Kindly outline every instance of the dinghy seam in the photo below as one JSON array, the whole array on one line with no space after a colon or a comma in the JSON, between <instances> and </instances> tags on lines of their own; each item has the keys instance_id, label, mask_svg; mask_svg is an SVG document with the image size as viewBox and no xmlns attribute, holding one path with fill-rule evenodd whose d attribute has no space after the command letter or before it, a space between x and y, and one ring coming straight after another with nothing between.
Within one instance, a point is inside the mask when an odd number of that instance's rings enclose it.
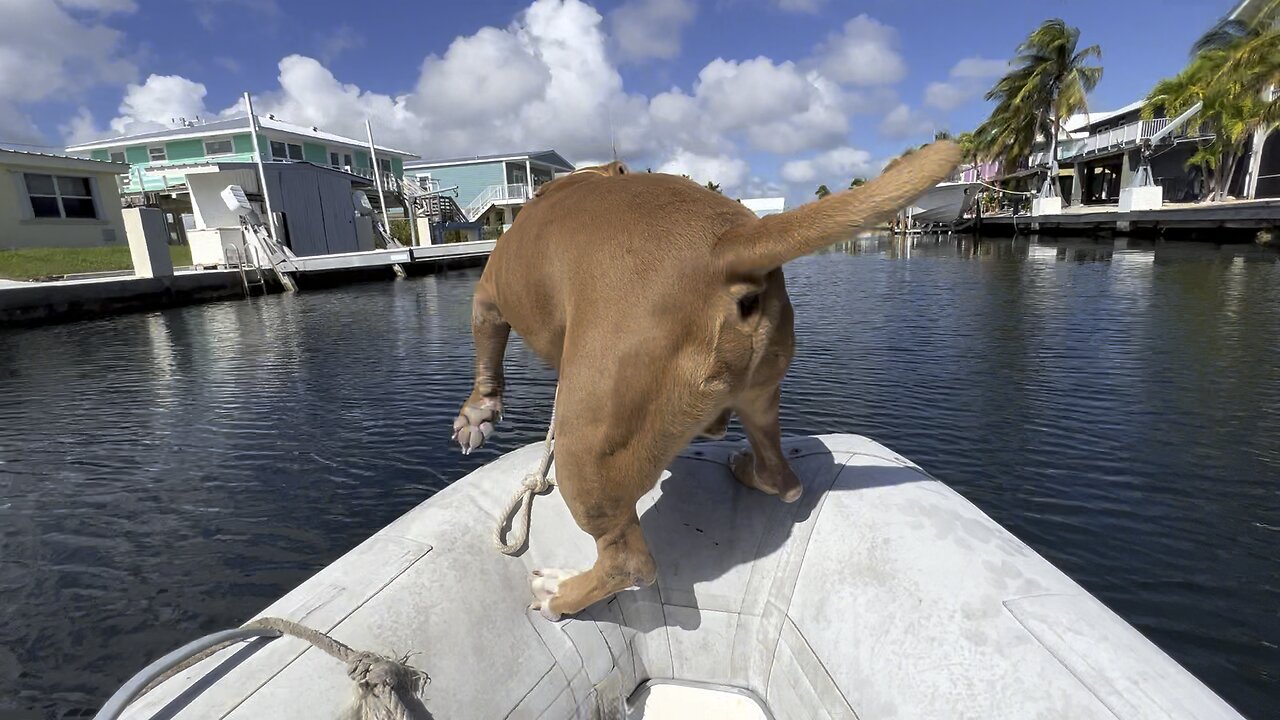
<instances>
[{"instance_id":1,"label":"dinghy seam","mask_svg":"<svg viewBox=\"0 0 1280 720\"><path fill-rule=\"evenodd\" d=\"M822 508L841 474L848 468L848 463L856 453L848 453L830 478L830 482L820 496L810 515L815 526L820 517ZM765 675L764 689L767 694L776 661L778 644L782 641L782 626L780 625L768 657L768 669ZM778 603L779 607L783 609L782 623L791 622L790 607L794 597L795 588L797 583L793 582L787 593L785 607ZM804 561L812 538L812 527L804 540L804 545L800 550L796 580L798 581L799 573L803 572Z\"/></svg>"},{"instance_id":2,"label":"dinghy seam","mask_svg":"<svg viewBox=\"0 0 1280 720\"><path fill-rule=\"evenodd\" d=\"M1007 603L1031 598L1053 596L1074 597L1073 593L1047 592L1033 594L1001 601L1001 606L1018 624L1021 629L1043 650L1057 663L1070 674L1072 678L1114 718L1120 718L1115 709L1095 691L1091 684L1079 675L1074 668L1070 665L1043 641L1040 636L1025 623Z\"/></svg>"},{"instance_id":3,"label":"dinghy seam","mask_svg":"<svg viewBox=\"0 0 1280 720\"><path fill-rule=\"evenodd\" d=\"M504 720L506 720L511 717L525 700L530 696L555 668L554 662L539 679L533 684L529 688L504 716ZM538 713L537 717L541 718L545 713L555 702L560 696L561 693L552 698L550 703L543 707Z\"/></svg>"}]
</instances>

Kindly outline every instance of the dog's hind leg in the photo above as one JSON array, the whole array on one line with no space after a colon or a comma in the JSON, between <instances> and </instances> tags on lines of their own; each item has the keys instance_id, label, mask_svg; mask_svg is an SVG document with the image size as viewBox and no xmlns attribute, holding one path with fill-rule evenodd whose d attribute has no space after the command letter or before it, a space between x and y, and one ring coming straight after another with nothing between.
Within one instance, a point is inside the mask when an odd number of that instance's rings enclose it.
<instances>
[{"instance_id":1,"label":"dog's hind leg","mask_svg":"<svg viewBox=\"0 0 1280 720\"><path fill-rule=\"evenodd\" d=\"M502 315L498 307L485 290L483 282L477 285L473 302L472 329L475 352L475 380L473 390L453 422L453 439L458 442L464 454L468 454L482 445L494 431L494 426L502 417L502 394L504 386L503 359L511 328Z\"/></svg>"},{"instance_id":2,"label":"dog's hind leg","mask_svg":"<svg viewBox=\"0 0 1280 720\"><path fill-rule=\"evenodd\" d=\"M592 534L596 542L597 560L590 570L579 573L561 570L532 570L531 584L535 600L531 606L549 620L555 621L566 615L576 614L587 607L620 591L648 586L656 579L656 565L647 547L638 518L633 507L628 518L622 518L619 524L607 531Z\"/></svg>"},{"instance_id":3,"label":"dog's hind leg","mask_svg":"<svg viewBox=\"0 0 1280 720\"><path fill-rule=\"evenodd\" d=\"M611 426L602 425L602 418L588 407L591 403L562 383L557 424L555 467L557 484L576 524L596 541L597 559L590 569L577 574L555 570L535 570L531 579L535 601L531 607L552 621L577 612L624 589L652 585L658 570L644 537L636 510L637 500L657 482L661 464L634 435L629 438L609 437Z\"/></svg>"},{"instance_id":4,"label":"dog's hind leg","mask_svg":"<svg viewBox=\"0 0 1280 720\"><path fill-rule=\"evenodd\" d=\"M769 494L779 495L784 502L793 502L799 498L803 488L784 456L781 446L781 433L779 419L780 385L750 388L739 397L734 408L748 436L751 450L738 453L731 459L731 468L735 476L742 484Z\"/></svg>"}]
</instances>

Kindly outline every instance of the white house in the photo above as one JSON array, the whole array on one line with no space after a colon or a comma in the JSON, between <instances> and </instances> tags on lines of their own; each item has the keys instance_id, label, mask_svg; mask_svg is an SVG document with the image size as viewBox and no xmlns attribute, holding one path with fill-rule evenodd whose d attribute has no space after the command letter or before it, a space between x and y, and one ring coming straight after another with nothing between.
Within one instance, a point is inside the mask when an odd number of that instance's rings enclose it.
<instances>
[{"instance_id":1,"label":"white house","mask_svg":"<svg viewBox=\"0 0 1280 720\"><path fill-rule=\"evenodd\" d=\"M127 244L116 176L128 171L128 164L123 163L17 151L0 148L0 249L110 246Z\"/></svg>"}]
</instances>

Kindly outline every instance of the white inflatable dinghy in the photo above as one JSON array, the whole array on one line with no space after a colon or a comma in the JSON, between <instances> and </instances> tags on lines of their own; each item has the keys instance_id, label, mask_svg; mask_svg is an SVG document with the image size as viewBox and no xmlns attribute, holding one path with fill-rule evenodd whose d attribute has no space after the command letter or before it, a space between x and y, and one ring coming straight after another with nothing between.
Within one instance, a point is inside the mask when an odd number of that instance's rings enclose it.
<instances>
[{"instance_id":1,"label":"white inflatable dinghy","mask_svg":"<svg viewBox=\"0 0 1280 720\"><path fill-rule=\"evenodd\" d=\"M446 488L361 544L263 611L319 631L355 649L401 658L430 677L405 703L412 716L442 720L505 718L855 718L859 720L991 718L1140 720L1240 718L1229 705L1112 611L951 489L883 446L855 434L792 438L783 443L806 493L793 505L738 485L726 465L739 443L703 443L687 449L640 504L642 524L660 573L655 586L621 593L557 624L529 609L531 569L588 567L594 559L594 542L574 524L558 492L536 497L527 551L513 558L494 550L491 531L510 495L540 460L540 443L509 453ZM353 684L342 663L299 639L283 637L240 642L219 650L127 703L139 688L126 686L107 706L128 704L120 718L142 719L329 720L352 704Z\"/></svg>"}]
</instances>

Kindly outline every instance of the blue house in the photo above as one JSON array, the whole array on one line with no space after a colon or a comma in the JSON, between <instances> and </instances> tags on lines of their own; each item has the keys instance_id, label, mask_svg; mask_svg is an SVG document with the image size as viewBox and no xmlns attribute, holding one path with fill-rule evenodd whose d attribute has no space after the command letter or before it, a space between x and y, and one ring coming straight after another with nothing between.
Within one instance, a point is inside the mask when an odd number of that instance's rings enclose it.
<instances>
[{"instance_id":1,"label":"blue house","mask_svg":"<svg viewBox=\"0 0 1280 720\"><path fill-rule=\"evenodd\" d=\"M457 187L457 201L468 223L479 224L482 238L492 238L511 226L520 210L538 187L559 175L573 171L575 166L554 150L537 151L446 159L404 162L403 172L406 177L415 178L424 184L437 184L442 188Z\"/></svg>"}]
</instances>

